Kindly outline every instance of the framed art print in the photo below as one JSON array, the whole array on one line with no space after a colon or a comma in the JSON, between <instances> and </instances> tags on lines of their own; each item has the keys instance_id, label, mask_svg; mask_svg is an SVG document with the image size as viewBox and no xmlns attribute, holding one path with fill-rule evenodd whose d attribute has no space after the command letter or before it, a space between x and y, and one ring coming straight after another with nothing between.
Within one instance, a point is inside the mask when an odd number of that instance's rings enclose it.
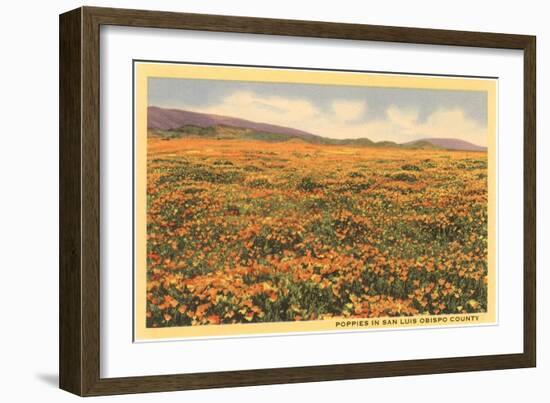
<instances>
[{"instance_id":1,"label":"framed art print","mask_svg":"<svg viewBox=\"0 0 550 403\"><path fill-rule=\"evenodd\" d=\"M496 323L495 260L496 79L400 75L360 72L164 63L135 61L135 194L135 314L135 341L169 338L330 331L356 329L483 324ZM437 138L443 131L452 137Z\"/></svg>"},{"instance_id":2,"label":"framed art print","mask_svg":"<svg viewBox=\"0 0 550 403\"><path fill-rule=\"evenodd\" d=\"M81 396L525 367L535 366L535 38L528 36L83 7L60 16L60 179L61 238L60 265L60 387Z\"/></svg>"}]
</instances>

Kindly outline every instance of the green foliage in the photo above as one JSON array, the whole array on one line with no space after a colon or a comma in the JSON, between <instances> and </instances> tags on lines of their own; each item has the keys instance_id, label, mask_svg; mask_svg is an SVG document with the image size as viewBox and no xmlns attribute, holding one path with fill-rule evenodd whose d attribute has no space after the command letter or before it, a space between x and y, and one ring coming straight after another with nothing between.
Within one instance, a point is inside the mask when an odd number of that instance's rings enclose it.
<instances>
[{"instance_id":1,"label":"green foliage","mask_svg":"<svg viewBox=\"0 0 550 403\"><path fill-rule=\"evenodd\" d=\"M307 177L302 178L300 182L298 183L297 188L299 190L306 192L312 192L319 189L323 188L322 184L316 181L311 177L309 176L305 176Z\"/></svg>"},{"instance_id":2,"label":"green foliage","mask_svg":"<svg viewBox=\"0 0 550 403\"><path fill-rule=\"evenodd\" d=\"M395 180L407 182L412 183L416 182L418 179L416 175L410 173L402 172L396 172L398 173L391 174L390 177Z\"/></svg>"},{"instance_id":3,"label":"green foliage","mask_svg":"<svg viewBox=\"0 0 550 403\"><path fill-rule=\"evenodd\" d=\"M416 171L418 172L423 170L419 167L420 166L410 164L406 164L401 166L401 169L407 171Z\"/></svg>"}]
</instances>

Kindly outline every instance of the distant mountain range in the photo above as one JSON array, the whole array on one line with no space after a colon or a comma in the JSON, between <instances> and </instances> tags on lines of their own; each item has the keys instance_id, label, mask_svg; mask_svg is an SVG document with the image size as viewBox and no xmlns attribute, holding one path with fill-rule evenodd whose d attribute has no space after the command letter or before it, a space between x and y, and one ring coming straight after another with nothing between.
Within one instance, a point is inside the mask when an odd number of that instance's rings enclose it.
<instances>
[{"instance_id":1,"label":"distant mountain range","mask_svg":"<svg viewBox=\"0 0 550 403\"><path fill-rule=\"evenodd\" d=\"M258 122L227 116L194 112L176 109L169 109L152 106L148 108L148 129L155 135L167 138L175 138L187 136L195 136L217 138L245 138L272 142L291 141L303 141L314 144L341 145L372 147L391 147L411 149L440 149L470 151L486 151L486 148L455 138L424 138L410 142L400 144L390 141L375 142L367 138L351 139L331 139L300 130L288 127Z\"/></svg>"},{"instance_id":2,"label":"distant mountain range","mask_svg":"<svg viewBox=\"0 0 550 403\"><path fill-rule=\"evenodd\" d=\"M460 139L452 138L425 138L409 143L404 144L410 144L415 143L419 141L424 141L428 142L436 147L444 149L453 150L478 151L485 151L488 149L485 147L479 146L469 142Z\"/></svg>"}]
</instances>

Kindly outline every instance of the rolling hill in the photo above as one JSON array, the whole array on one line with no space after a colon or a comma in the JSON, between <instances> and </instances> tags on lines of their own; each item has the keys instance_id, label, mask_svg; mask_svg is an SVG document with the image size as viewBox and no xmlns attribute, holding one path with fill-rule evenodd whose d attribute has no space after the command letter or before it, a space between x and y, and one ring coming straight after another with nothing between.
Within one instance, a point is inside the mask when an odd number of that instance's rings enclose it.
<instances>
[{"instance_id":1,"label":"rolling hill","mask_svg":"<svg viewBox=\"0 0 550 403\"><path fill-rule=\"evenodd\" d=\"M375 142L367 138L349 139L336 139L324 137L300 130L288 127L252 121L233 117L211 114L207 114L176 109L169 109L152 106L148 108L148 128L150 135L168 139L190 136L230 139L244 138L270 142L280 142L298 140L314 144L341 145L364 147L390 147L410 149L438 149L468 151L486 151L486 148L455 138L424 138L410 142L400 144L392 141L385 141Z\"/></svg>"},{"instance_id":2,"label":"rolling hill","mask_svg":"<svg viewBox=\"0 0 550 403\"><path fill-rule=\"evenodd\" d=\"M256 131L277 134L281 134L304 139L311 139L321 137L310 133L292 128L264 123L255 122L243 119L219 115L199 113L175 109L167 109L156 107L148 107L148 128L166 131L179 129L186 126L194 126L200 128L205 128L219 126L223 126L248 129Z\"/></svg>"},{"instance_id":3,"label":"rolling hill","mask_svg":"<svg viewBox=\"0 0 550 403\"><path fill-rule=\"evenodd\" d=\"M410 144L414 144L420 142L427 142L438 148L454 150L469 151L487 151L486 147L479 146L469 142L463 140L452 138L424 138L411 143L405 143L404 145Z\"/></svg>"}]
</instances>

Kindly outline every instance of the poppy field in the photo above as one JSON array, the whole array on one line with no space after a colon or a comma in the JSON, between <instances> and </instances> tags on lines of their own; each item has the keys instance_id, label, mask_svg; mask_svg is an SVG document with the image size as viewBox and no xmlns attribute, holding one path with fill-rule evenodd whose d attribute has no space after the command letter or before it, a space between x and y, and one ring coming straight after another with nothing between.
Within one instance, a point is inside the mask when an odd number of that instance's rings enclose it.
<instances>
[{"instance_id":1,"label":"poppy field","mask_svg":"<svg viewBox=\"0 0 550 403\"><path fill-rule=\"evenodd\" d=\"M147 142L147 327L161 327L266 322L306 321L334 318L365 318L486 312L488 280L487 249L488 192L486 152L449 151L442 149L414 149L313 144L297 140L280 142L192 137L166 139L150 135Z\"/></svg>"}]
</instances>

